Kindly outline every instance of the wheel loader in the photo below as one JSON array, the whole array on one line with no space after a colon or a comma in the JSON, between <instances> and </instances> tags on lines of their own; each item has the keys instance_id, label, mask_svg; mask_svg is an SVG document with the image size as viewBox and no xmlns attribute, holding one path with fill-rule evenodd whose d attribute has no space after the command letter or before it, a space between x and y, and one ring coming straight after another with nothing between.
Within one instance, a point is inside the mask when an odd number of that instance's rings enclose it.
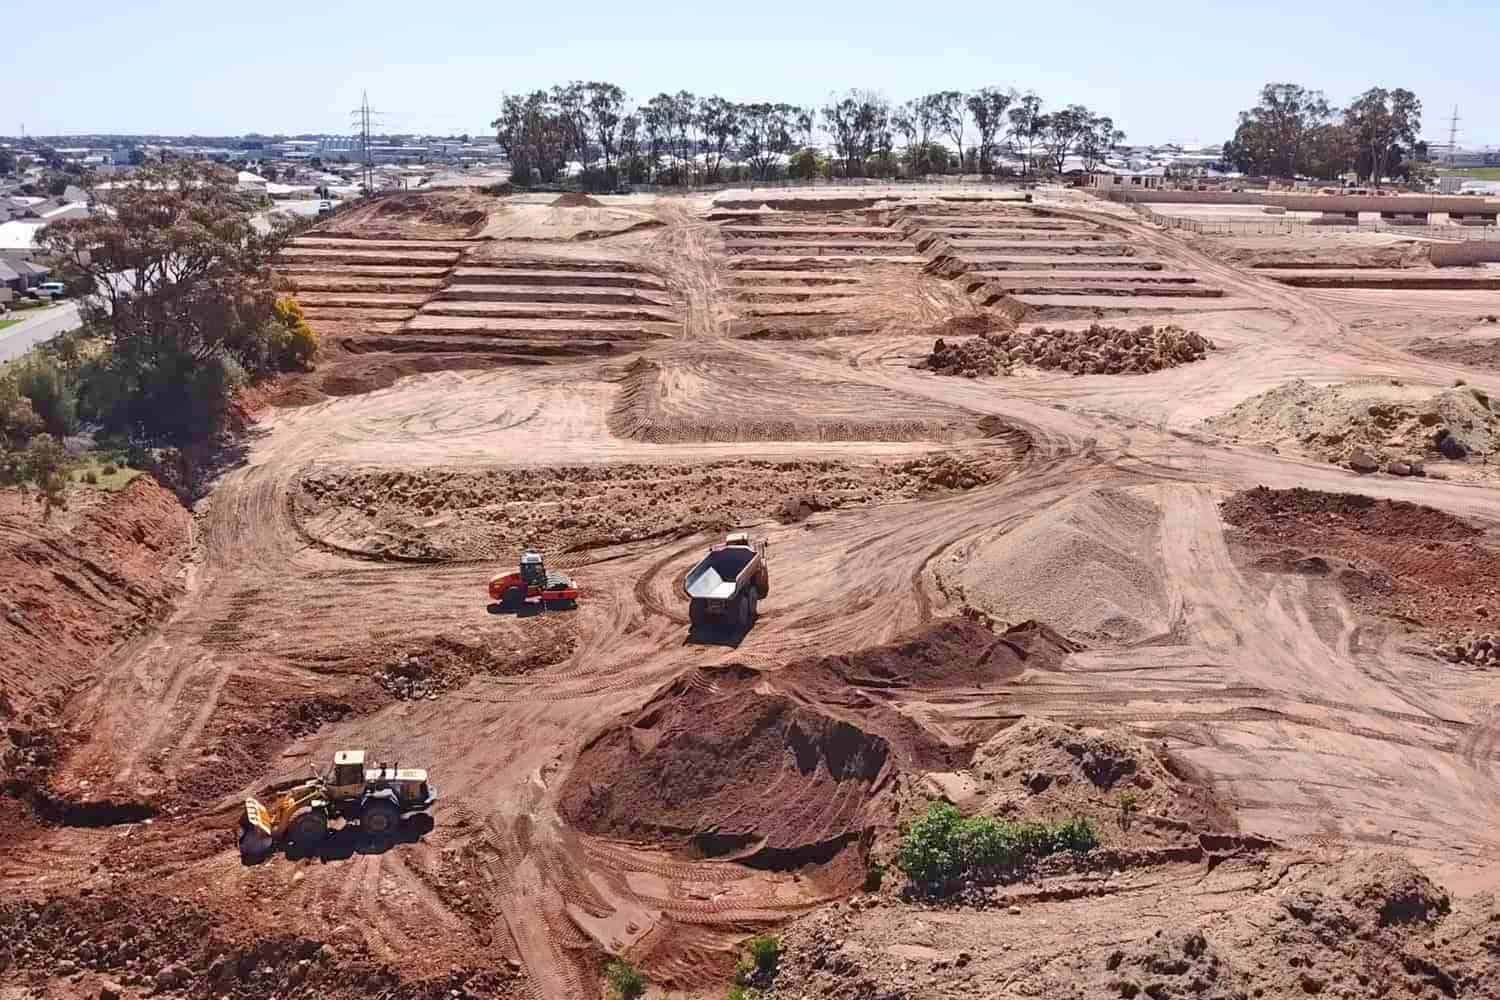
<instances>
[{"instance_id":1,"label":"wheel loader","mask_svg":"<svg viewBox=\"0 0 1500 1000\"><path fill-rule=\"evenodd\" d=\"M292 843L303 849L314 848L326 838L331 820L356 821L364 832L377 838L392 835L404 814L428 810L437 799L437 789L427 781L427 771L377 763L368 769L364 750L343 750L335 753L331 772L292 785L268 805L253 797L245 799L245 816L241 821L240 852L249 861L264 856L278 843Z\"/></svg>"}]
</instances>

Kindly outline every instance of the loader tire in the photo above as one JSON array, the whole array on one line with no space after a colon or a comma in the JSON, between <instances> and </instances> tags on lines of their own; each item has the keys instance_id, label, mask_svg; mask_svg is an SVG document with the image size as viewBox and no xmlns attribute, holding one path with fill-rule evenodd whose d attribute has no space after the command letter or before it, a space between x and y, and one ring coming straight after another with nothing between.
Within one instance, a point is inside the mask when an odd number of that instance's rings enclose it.
<instances>
[{"instance_id":1,"label":"loader tire","mask_svg":"<svg viewBox=\"0 0 1500 1000\"><path fill-rule=\"evenodd\" d=\"M751 598L748 593L741 596L737 604L736 617L738 628L743 633L749 631L752 623L752 613Z\"/></svg>"},{"instance_id":2,"label":"loader tire","mask_svg":"<svg viewBox=\"0 0 1500 1000\"><path fill-rule=\"evenodd\" d=\"M373 837L382 838L388 837L395 832L400 822L400 815L395 805L383 799L367 803L361 815L361 826L365 833Z\"/></svg>"},{"instance_id":3,"label":"loader tire","mask_svg":"<svg viewBox=\"0 0 1500 1000\"><path fill-rule=\"evenodd\" d=\"M289 839L298 846L307 849L315 847L326 838L328 827L327 817L320 811L309 811L295 819L290 830Z\"/></svg>"},{"instance_id":4,"label":"loader tire","mask_svg":"<svg viewBox=\"0 0 1500 1000\"><path fill-rule=\"evenodd\" d=\"M749 604L747 624L747 628L753 627L758 620L758 608L759 596L757 592L752 590L749 596Z\"/></svg>"}]
</instances>

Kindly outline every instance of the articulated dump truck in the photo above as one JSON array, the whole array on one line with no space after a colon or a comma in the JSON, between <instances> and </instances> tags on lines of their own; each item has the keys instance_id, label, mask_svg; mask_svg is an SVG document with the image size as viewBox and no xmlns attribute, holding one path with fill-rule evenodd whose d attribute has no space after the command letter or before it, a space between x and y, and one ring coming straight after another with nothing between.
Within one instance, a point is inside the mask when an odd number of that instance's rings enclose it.
<instances>
[{"instance_id":1,"label":"articulated dump truck","mask_svg":"<svg viewBox=\"0 0 1500 1000\"><path fill-rule=\"evenodd\" d=\"M769 577L766 542L752 543L746 533L731 533L722 544L712 546L706 556L688 572L683 586L689 598L689 619L693 630L714 626L747 633L758 616L758 602L769 595Z\"/></svg>"}]
</instances>

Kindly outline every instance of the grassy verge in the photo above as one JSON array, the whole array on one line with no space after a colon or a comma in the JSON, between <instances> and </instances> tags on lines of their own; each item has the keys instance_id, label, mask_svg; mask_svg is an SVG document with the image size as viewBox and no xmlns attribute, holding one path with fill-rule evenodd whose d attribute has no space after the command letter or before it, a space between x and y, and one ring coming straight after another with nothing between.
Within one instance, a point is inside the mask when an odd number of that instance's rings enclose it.
<instances>
[{"instance_id":1,"label":"grassy verge","mask_svg":"<svg viewBox=\"0 0 1500 1000\"><path fill-rule=\"evenodd\" d=\"M6 328L20 323L22 320L18 318L16 319L0 319L0 330L4 330Z\"/></svg>"},{"instance_id":2,"label":"grassy verge","mask_svg":"<svg viewBox=\"0 0 1500 1000\"><path fill-rule=\"evenodd\" d=\"M131 468L113 460L107 455L91 453L70 468L68 477L71 482L110 492L116 492L122 489L135 479L144 474L142 470Z\"/></svg>"},{"instance_id":3,"label":"grassy verge","mask_svg":"<svg viewBox=\"0 0 1500 1000\"><path fill-rule=\"evenodd\" d=\"M1468 178L1483 181L1500 181L1500 167L1484 167L1462 168L1455 167L1453 168L1439 168L1438 174L1444 176L1451 176Z\"/></svg>"}]
</instances>

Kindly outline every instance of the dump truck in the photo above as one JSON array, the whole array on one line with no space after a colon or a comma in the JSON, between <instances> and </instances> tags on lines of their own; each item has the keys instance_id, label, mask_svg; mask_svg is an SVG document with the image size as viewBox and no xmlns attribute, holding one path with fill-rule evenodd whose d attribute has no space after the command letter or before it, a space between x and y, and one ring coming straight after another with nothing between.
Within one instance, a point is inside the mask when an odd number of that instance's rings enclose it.
<instances>
[{"instance_id":1,"label":"dump truck","mask_svg":"<svg viewBox=\"0 0 1500 1000\"><path fill-rule=\"evenodd\" d=\"M367 768L365 750L342 750L335 753L331 772L279 788L281 794L266 805L253 796L245 799L245 814L241 821L240 850L243 858L253 861L269 852L278 843L292 843L303 849L313 849L326 838L331 820L357 821L362 831L374 837L387 837L396 831L403 815L430 809L437 799L437 789L429 782L426 770L378 763Z\"/></svg>"},{"instance_id":2,"label":"dump truck","mask_svg":"<svg viewBox=\"0 0 1500 1000\"><path fill-rule=\"evenodd\" d=\"M714 624L743 632L751 629L757 617L759 601L769 595L769 578L766 542L752 543L747 533L731 533L724 543L712 546L705 557L688 572L683 586L689 598L689 620L693 630Z\"/></svg>"},{"instance_id":3,"label":"dump truck","mask_svg":"<svg viewBox=\"0 0 1500 1000\"><path fill-rule=\"evenodd\" d=\"M516 607L528 601L537 601L543 606L576 607L579 591L575 582L567 574L547 570L542 554L528 550L521 557L518 572L497 574L489 580L488 591L491 600L507 607Z\"/></svg>"}]
</instances>

